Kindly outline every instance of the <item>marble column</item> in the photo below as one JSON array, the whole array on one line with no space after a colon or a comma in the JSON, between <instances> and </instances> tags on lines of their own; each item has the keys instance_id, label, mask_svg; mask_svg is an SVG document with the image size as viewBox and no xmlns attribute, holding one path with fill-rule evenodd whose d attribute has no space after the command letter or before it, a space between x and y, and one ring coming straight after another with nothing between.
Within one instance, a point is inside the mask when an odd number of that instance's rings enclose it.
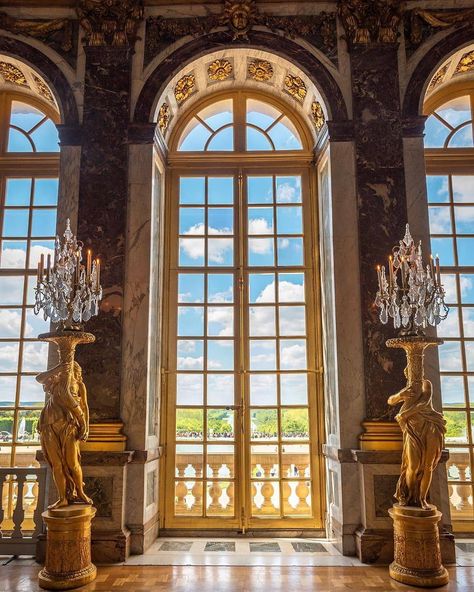
<instances>
[{"instance_id":1,"label":"marble column","mask_svg":"<svg viewBox=\"0 0 474 592\"><path fill-rule=\"evenodd\" d=\"M387 406L387 398L405 385L404 374L405 360L403 354L386 348L385 341L396 334L391 325L381 325L374 302L377 286L376 265L385 263L392 247L403 237L408 217L406 171L404 133L409 133L410 125L404 127L401 114L398 56L398 44L380 42L368 44L354 44L350 49L352 81L354 130L359 236L360 280L365 386L365 419L358 449L352 451L352 457L358 466L362 524L356 532L356 547L359 558L365 562L389 562L393 555L393 527L387 511L392 504L401 461L401 435L398 425L393 421L398 409ZM435 477L431 492L431 500L438 505L447 495L444 460ZM454 546L452 536L445 528L441 535L443 561L448 564L454 560ZM423 158L423 146L419 143L417 163ZM425 224L421 238L427 238ZM419 221L413 230L421 230ZM420 202L416 208L423 208Z\"/></svg>"},{"instance_id":2,"label":"marble column","mask_svg":"<svg viewBox=\"0 0 474 592\"><path fill-rule=\"evenodd\" d=\"M96 335L96 344L78 350L77 358L83 369L89 393L89 403L92 423L120 418L120 401L122 346L122 313L124 276L128 157L127 134L129 115L131 69L130 49L125 47L95 46L86 46L84 102L78 217L78 237L101 259L101 279L104 291L100 314L88 322L88 330Z\"/></svg>"}]
</instances>

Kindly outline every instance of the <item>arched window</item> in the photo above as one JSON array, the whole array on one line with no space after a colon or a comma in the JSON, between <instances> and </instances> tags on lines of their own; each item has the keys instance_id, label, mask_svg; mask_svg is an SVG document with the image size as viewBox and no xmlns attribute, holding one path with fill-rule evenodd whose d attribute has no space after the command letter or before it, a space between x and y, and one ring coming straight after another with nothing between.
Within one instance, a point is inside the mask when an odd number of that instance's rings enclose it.
<instances>
[{"instance_id":1,"label":"arched window","mask_svg":"<svg viewBox=\"0 0 474 592\"><path fill-rule=\"evenodd\" d=\"M58 194L59 145L56 124L59 116L53 106L25 93L1 90L0 95L0 466L32 466L35 462L35 454L39 446L39 437L36 428L45 393L35 379L37 373L46 369L48 360L48 345L35 340L38 334L49 330L49 323L33 313L34 293L37 264L41 254L54 253L54 239L56 232L56 213Z\"/></svg>"},{"instance_id":2,"label":"arched window","mask_svg":"<svg viewBox=\"0 0 474 592\"><path fill-rule=\"evenodd\" d=\"M447 424L446 444L450 451L448 474L452 518L456 527L461 528L464 521L474 519L473 507L474 413L474 151L472 127L474 98L474 84L464 83L442 89L427 100L424 110L428 116L425 136L428 201L432 252L439 254L443 281L450 309L448 319L438 327L438 335L446 341L439 349L443 411Z\"/></svg>"},{"instance_id":3,"label":"arched window","mask_svg":"<svg viewBox=\"0 0 474 592\"><path fill-rule=\"evenodd\" d=\"M310 187L311 148L308 132L285 107L261 96L236 91L198 106L179 122L170 140L169 173L167 184L168 282L165 316L168 320L168 339L163 352L166 381L165 437L167 449L164 471L166 528L317 528L323 526L322 464L317 445L322 441L320 414L321 405L318 291L315 269L317 234L314 197Z\"/></svg>"}]
</instances>

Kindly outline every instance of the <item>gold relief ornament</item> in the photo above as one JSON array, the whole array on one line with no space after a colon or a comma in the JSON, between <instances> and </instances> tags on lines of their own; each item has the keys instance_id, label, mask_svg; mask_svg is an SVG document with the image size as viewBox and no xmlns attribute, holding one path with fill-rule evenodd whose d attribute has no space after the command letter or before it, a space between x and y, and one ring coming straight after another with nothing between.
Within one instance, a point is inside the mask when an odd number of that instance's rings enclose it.
<instances>
[{"instance_id":1,"label":"gold relief ornament","mask_svg":"<svg viewBox=\"0 0 474 592\"><path fill-rule=\"evenodd\" d=\"M44 98L50 102L54 103L54 98L49 88L45 82L42 79L35 75L33 75L34 81L36 85L39 94Z\"/></svg>"},{"instance_id":2,"label":"gold relief ornament","mask_svg":"<svg viewBox=\"0 0 474 592\"><path fill-rule=\"evenodd\" d=\"M195 90L195 74L187 74L177 81L175 86L174 93L177 103L180 104L188 98Z\"/></svg>"},{"instance_id":3,"label":"gold relief ornament","mask_svg":"<svg viewBox=\"0 0 474 592\"><path fill-rule=\"evenodd\" d=\"M457 65L455 70L455 74L460 74L468 72L474 70L474 50L464 54Z\"/></svg>"},{"instance_id":4,"label":"gold relief ornament","mask_svg":"<svg viewBox=\"0 0 474 592\"><path fill-rule=\"evenodd\" d=\"M314 125L319 133L324 125L326 120L321 104L317 101L313 101L311 108L311 113Z\"/></svg>"},{"instance_id":5,"label":"gold relief ornament","mask_svg":"<svg viewBox=\"0 0 474 592\"><path fill-rule=\"evenodd\" d=\"M263 60L254 60L248 64L248 71L249 77L257 81L262 82L267 82L273 77L274 71L272 65L269 61Z\"/></svg>"},{"instance_id":6,"label":"gold relief ornament","mask_svg":"<svg viewBox=\"0 0 474 592\"><path fill-rule=\"evenodd\" d=\"M18 67L11 63L3 61L0 61L0 74L6 82L12 83L21 86L30 87L25 76L21 70Z\"/></svg>"},{"instance_id":7,"label":"gold relief ornament","mask_svg":"<svg viewBox=\"0 0 474 592\"><path fill-rule=\"evenodd\" d=\"M3 12L0 12L0 28L13 33L32 37L53 45L57 45L63 51L68 52L73 49L73 21L69 19L36 20L30 19L15 18Z\"/></svg>"},{"instance_id":8,"label":"gold relief ornament","mask_svg":"<svg viewBox=\"0 0 474 592\"><path fill-rule=\"evenodd\" d=\"M284 88L286 92L287 92L297 100L302 102L306 96L307 92L306 84L301 77L289 74L285 77L284 84Z\"/></svg>"},{"instance_id":9,"label":"gold relief ornament","mask_svg":"<svg viewBox=\"0 0 474 592\"><path fill-rule=\"evenodd\" d=\"M101 46L106 45L118 47L124 47L133 46L137 38L138 27L144 16L143 0L80 0L76 9L81 25L85 32L85 40L88 46Z\"/></svg>"},{"instance_id":10,"label":"gold relief ornament","mask_svg":"<svg viewBox=\"0 0 474 592\"><path fill-rule=\"evenodd\" d=\"M221 23L229 28L233 36L233 40L241 39L244 40L248 40L248 33L257 20L258 15L258 11L255 0L226 0L224 6L224 12L221 18Z\"/></svg>"},{"instance_id":11,"label":"gold relief ornament","mask_svg":"<svg viewBox=\"0 0 474 592\"><path fill-rule=\"evenodd\" d=\"M396 43L398 38L403 4L400 0L372 0L368 3L367 0L340 0L338 3L338 15L341 20L346 33L346 39L349 44L390 43Z\"/></svg>"},{"instance_id":12,"label":"gold relief ornament","mask_svg":"<svg viewBox=\"0 0 474 592\"><path fill-rule=\"evenodd\" d=\"M169 105L167 103L163 103L159 110L158 117L158 124L162 135L164 135L168 126L171 117L171 113Z\"/></svg>"},{"instance_id":13,"label":"gold relief ornament","mask_svg":"<svg viewBox=\"0 0 474 592\"><path fill-rule=\"evenodd\" d=\"M232 64L227 60L220 60L218 59L211 63L208 68L208 76L210 80L215 81L221 81L225 80L231 76L233 69Z\"/></svg>"},{"instance_id":14,"label":"gold relief ornament","mask_svg":"<svg viewBox=\"0 0 474 592\"><path fill-rule=\"evenodd\" d=\"M440 68L435 74L431 80L428 87L428 91L430 91L443 82L445 76L448 69L450 65L450 62Z\"/></svg>"}]
</instances>

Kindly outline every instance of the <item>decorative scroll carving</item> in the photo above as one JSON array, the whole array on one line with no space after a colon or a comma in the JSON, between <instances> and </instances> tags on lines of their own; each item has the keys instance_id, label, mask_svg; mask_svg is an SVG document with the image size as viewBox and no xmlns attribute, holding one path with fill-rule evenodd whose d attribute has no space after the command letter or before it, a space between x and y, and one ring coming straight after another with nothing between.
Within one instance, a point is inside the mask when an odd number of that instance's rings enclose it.
<instances>
[{"instance_id":1,"label":"decorative scroll carving","mask_svg":"<svg viewBox=\"0 0 474 592\"><path fill-rule=\"evenodd\" d=\"M171 117L171 113L169 105L167 103L163 103L159 109L158 118L158 124L161 132L164 137L164 135L168 126Z\"/></svg>"},{"instance_id":2,"label":"decorative scroll carving","mask_svg":"<svg viewBox=\"0 0 474 592\"><path fill-rule=\"evenodd\" d=\"M254 60L248 64L248 74L250 78L259 82L267 82L273 77L274 71L271 63L265 60Z\"/></svg>"},{"instance_id":3,"label":"decorative scroll carving","mask_svg":"<svg viewBox=\"0 0 474 592\"><path fill-rule=\"evenodd\" d=\"M27 36L37 39L48 45L67 59L70 63L74 63L76 58L76 49L75 39L77 31L77 24L72 19L53 19L48 20L26 19L15 18L3 12L0 12L0 28L11 33Z\"/></svg>"},{"instance_id":4,"label":"decorative scroll carving","mask_svg":"<svg viewBox=\"0 0 474 592\"><path fill-rule=\"evenodd\" d=\"M428 92L432 91L436 86L443 82L445 76L450 64L450 62L440 68L435 74L431 80L428 87Z\"/></svg>"},{"instance_id":5,"label":"decorative scroll carving","mask_svg":"<svg viewBox=\"0 0 474 592\"><path fill-rule=\"evenodd\" d=\"M314 101L311 106L311 116L314 124L318 132L320 132L324 125L326 120L322 107L319 101Z\"/></svg>"},{"instance_id":6,"label":"decorative scroll carving","mask_svg":"<svg viewBox=\"0 0 474 592\"><path fill-rule=\"evenodd\" d=\"M274 32L290 38L301 37L322 51L335 62L337 54L336 14L323 12L316 15L298 16L274 16L260 13L255 2L227 0L222 14L212 14L205 17L177 18L149 17L147 21L145 47L145 65L149 63L154 57L169 45L186 36L199 37L207 34L219 27L223 27L227 30L223 34L233 41L248 41L254 25L264 26Z\"/></svg>"},{"instance_id":7,"label":"decorative scroll carving","mask_svg":"<svg viewBox=\"0 0 474 592\"><path fill-rule=\"evenodd\" d=\"M307 92L306 84L301 77L289 74L285 77L284 84L284 90L296 99L301 102L303 101L306 96Z\"/></svg>"},{"instance_id":8,"label":"decorative scroll carving","mask_svg":"<svg viewBox=\"0 0 474 592\"><path fill-rule=\"evenodd\" d=\"M474 70L474 51L464 53L456 67L454 74L462 74Z\"/></svg>"},{"instance_id":9,"label":"decorative scroll carving","mask_svg":"<svg viewBox=\"0 0 474 592\"><path fill-rule=\"evenodd\" d=\"M5 81L11 83L21 86L29 87L28 81L22 71L16 66L8 62L0 61L0 74Z\"/></svg>"},{"instance_id":10,"label":"decorative scroll carving","mask_svg":"<svg viewBox=\"0 0 474 592\"><path fill-rule=\"evenodd\" d=\"M398 0L373 0L369 3L364 0L340 0L338 4L338 14L344 27L346 40L350 45L376 43L395 43L399 35L399 26L401 18L402 3Z\"/></svg>"},{"instance_id":11,"label":"decorative scroll carving","mask_svg":"<svg viewBox=\"0 0 474 592\"><path fill-rule=\"evenodd\" d=\"M126 47L133 46L137 38L137 31L139 23L143 18L143 0L102 0L81 0L77 8L77 12L82 26L85 31L85 42L90 46L102 46L106 45L118 47Z\"/></svg>"},{"instance_id":12,"label":"decorative scroll carving","mask_svg":"<svg viewBox=\"0 0 474 592\"><path fill-rule=\"evenodd\" d=\"M177 103L180 104L186 100L195 90L195 78L194 74L187 74L177 81L174 92Z\"/></svg>"},{"instance_id":13,"label":"decorative scroll carving","mask_svg":"<svg viewBox=\"0 0 474 592\"><path fill-rule=\"evenodd\" d=\"M41 96L47 100L52 103L54 103L54 98L49 88L42 79L35 75L33 75L34 81L37 88L38 92Z\"/></svg>"},{"instance_id":14,"label":"decorative scroll carving","mask_svg":"<svg viewBox=\"0 0 474 592\"><path fill-rule=\"evenodd\" d=\"M426 10L418 8L406 12L404 19L405 23L405 33L407 54L410 55L427 39L440 30L446 29L450 27L460 27L474 23L474 8L454 10Z\"/></svg>"},{"instance_id":15,"label":"decorative scroll carving","mask_svg":"<svg viewBox=\"0 0 474 592\"><path fill-rule=\"evenodd\" d=\"M222 81L228 78L232 74L233 68L231 63L227 60L216 60L212 62L208 68L208 76L210 80L215 81Z\"/></svg>"}]
</instances>

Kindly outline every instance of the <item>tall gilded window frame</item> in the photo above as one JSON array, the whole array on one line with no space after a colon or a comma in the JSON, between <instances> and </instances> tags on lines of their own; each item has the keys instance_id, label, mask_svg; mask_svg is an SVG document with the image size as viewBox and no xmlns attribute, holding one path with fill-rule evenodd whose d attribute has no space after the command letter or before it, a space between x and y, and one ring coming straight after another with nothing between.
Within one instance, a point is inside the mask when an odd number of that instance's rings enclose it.
<instances>
[{"instance_id":1,"label":"tall gilded window frame","mask_svg":"<svg viewBox=\"0 0 474 592\"><path fill-rule=\"evenodd\" d=\"M165 185L165 237L163 318L168 320L163 325L161 410L160 437L164 445L165 457L160 467L160 524L165 530L184 529L196 530L211 526L191 516L181 520L174 517L174 483L175 475L174 456L171 451L175 441L175 422L174 415L176 391L172 392L173 377L169 367L170 352L176 348L176 318L177 306L176 289L171 290L173 270L171 266L172 241L178 236L177 203L179 176L198 174L230 174L261 173L300 172L304 178L306 194L303 200L305 210L304 245L310 264L306 266L309 280L306 286L307 307L308 373L312 376L309 385L312 479L314 484L312 491L313 520L251 520L249 509L251 505L249 481L250 459L249 438L245 441L243 422L249 423L248 408L236 418L235 430L237 447L236 472L242 479L235 492L236 519L223 518L220 523L214 522L216 528L224 530L293 529L325 529L324 517L326 502L325 467L322 452L325 425L322 365L322 333L320 307L317 183L311 134L299 117L282 102L263 93L240 90L214 94L185 112L170 135ZM303 145L302 150L286 151L245 152L245 102L247 98L257 99L275 107L288 117L297 130ZM234 98L234 150L218 152L179 152L178 145L181 135L194 114L211 104L227 98ZM235 377L243 373L235 368ZM248 327L244 330L248 337Z\"/></svg>"},{"instance_id":2,"label":"tall gilded window frame","mask_svg":"<svg viewBox=\"0 0 474 592\"><path fill-rule=\"evenodd\" d=\"M455 409L465 412L467 417L467 444L455 444L447 443L446 447L450 449L450 459L447 464L448 474L448 487L450 499L457 495L459 507L465 509L458 512L451 501L451 518L455 532L472 532L474 524L474 392L470 397L468 379L472 379L471 392L474 388L474 369L470 371L467 364L465 344L468 340L474 342L473 337L464 337L463 310L465 306L461 299L461 274L474 274L474 266L460 266L456 237L458 236L456 231L454 210L455 206L452 176L472 175L474 183L474 148L456 148L452 147L432 148L426 147L425 152L426 176L439 175L448 176L449 208L453 235L441 235L430 232L430 237L453 237L454 265L446 267L440 259L442 274L455 274L457 299L456 305L459 311L459 338L452 338L452 340L461 342L462 372L441 371L440 376L463 376L465 406ZM474 81L461 80L434 92L426 99L423 108L424 115L429 116L449 101L466 95L470 97L471 116L474 115ZM468 450L469 461L467 465L460 455L456 455L456 448ZM450 478L450 468L458 473L458 478ZM443 405L443 412L453 411L452 407ZM463 205L474 205L474 194L471 203L467 202ZM442 336L442 326L437 332ZM445 337L445 343L451 340ZM474 238L474 227L471 234ZM469 233L462 235L469 237Z\"/></svg>"},{"instance_id":3,"label":"tall gilded window frame","mask_svg":"<svg viewBox=\"0 0 474 592\"><path fill-rule=\"evenodd\" d=\"M60 122L59 114L53 106L49 103L29 94L17 91L1 90L0 95L0 182L1 186L0 199L0 232L3 227L5 191L7 178L59 178L59 152L8 152L8 134L11 105L13 101L17 101L28 104L42 112L56 124ZM28 289L28 278L34 278L36 274L36 269L28 269L28 261L31 238L28 234L27 243L27 262L25 268L0 268L0 277L11 276L25 277L21 308L22 312L21 331L19 341L19 352L17 378L21 373L24 344L37 341L33 338L24 336L26 309L32 306L27 303ZM14 406L13 439L11 443L2 443L6 448L10 447L10 462L1 466L16 466L16 452L22 446L17 439L19 413L32 407L23 407L20 403L20 380L17 379ZM33 206L30 200L29 211L29 228L31 228ZM37 372L27 372L27 376L34 376ZM3 406L2 410L12 409ZM2 343L9 339L1 339ZM49 360L45 359L45 367ZM33 446L40 446L39 442ZM35 462L33 458L31 464Z\"/></svg>"}]
</instances>

